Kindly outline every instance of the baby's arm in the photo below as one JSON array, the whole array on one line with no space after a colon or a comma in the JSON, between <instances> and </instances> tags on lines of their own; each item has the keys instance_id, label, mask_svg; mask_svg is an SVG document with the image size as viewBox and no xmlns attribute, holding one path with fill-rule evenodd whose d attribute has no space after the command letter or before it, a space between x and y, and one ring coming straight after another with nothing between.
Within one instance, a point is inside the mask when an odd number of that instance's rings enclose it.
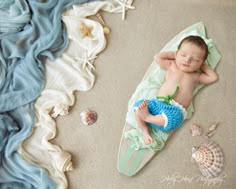
<instances>
[{"instance_id":1,"label":"baby's arm","mask_svg":"<svg viewBox=\"0 0 236 189\"><path fill-rule=\"evenodd\" d=\"M156 62L162 69L167 70L171 64L171 62L175 60L175 52L162 52L158 53L158 54L154 56L154 59Z\"/></svg>"},{"instance_id":2,"label":"baby's arm","mask_svg":"<svg viewBox=\"0 0 236 189\"><path fill-rule=\"evenodd\" d=\"M210 84L216 82L218 80L218 76L215 71L210 68L207 64L203 63L202 67L201 65L201 70L204 72L200 74L199 78L199 82L203 84Z\"/></svg>"}]
</instances>

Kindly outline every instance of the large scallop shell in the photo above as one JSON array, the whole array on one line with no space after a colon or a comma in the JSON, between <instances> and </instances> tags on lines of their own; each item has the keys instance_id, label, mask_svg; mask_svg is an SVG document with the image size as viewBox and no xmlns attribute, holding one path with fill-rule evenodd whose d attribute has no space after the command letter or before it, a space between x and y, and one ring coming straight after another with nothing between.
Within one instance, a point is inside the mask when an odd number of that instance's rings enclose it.
<instances>
[{"instance_id":1,"label":"large scallop shell","mask_svg":"<svg viewBox=\"0 0 236 189\"><path fill-rule=\"evenodd\" d=\"M84 111L80 114L81 120L84 125L90 125L94 124L97 120L97 113L94 111L90 110L86 110Z\"/></svg>"},{"instance_id":2,"label":"large scallop shell","mask_svg":"<svg viewBox=\"0 0 236 189\"><path fill-rule=\"evenodd\" d=\"M193 147L192 152L192 160L196 162L198 165L201 172L203 176L210 178L216 177L220 175L223 169L224 160L223 153L219 145L214 142L210 141L209 141L199 146L201 147Z\"/></svg>"}]
</instances>

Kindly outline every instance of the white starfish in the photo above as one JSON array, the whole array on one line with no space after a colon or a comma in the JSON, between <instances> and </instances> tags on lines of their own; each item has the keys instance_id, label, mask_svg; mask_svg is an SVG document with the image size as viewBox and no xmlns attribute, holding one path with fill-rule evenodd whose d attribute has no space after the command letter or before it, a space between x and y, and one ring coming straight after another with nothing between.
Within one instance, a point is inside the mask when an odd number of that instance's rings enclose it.
<instances>
[{"instance_id":1,"label":"white starfish","mask_svg":"<svg viewBox=\"0 0 236 189\"><path fill-rule=\"evenodd\" d=\"M95 68L91 62L93 60L97 58L96 54L95 56L88 57L87 55L87 51L85 51L85 54L83 58L77 57L74 58L77 60L83 61L83 68L84 70L87 64L91 67L91 68L95 70Z\"/></svg>"},{"instance_id":2,"label":"white starfish","mask_svg":"<svg viewBox=\"0 0 236 189\"><path fill-rule=\"evenodd\" d=\"M129 0L113 0L115 1L121 5L122 9L122 20L124 20L125 19L126 9L135 9L135 7L128 4L127 1Z\"/></svg>"}]
</instances>

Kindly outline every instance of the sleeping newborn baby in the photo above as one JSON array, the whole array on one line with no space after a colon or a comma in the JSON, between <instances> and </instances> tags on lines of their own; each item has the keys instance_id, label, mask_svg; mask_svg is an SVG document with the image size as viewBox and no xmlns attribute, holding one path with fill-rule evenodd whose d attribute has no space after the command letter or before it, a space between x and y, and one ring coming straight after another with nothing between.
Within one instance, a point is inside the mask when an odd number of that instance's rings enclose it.
<instances>
[{"instance_id":1,"label":"sleeping newborn baby","mask_svg":"<svg viewBox=\"0 0 236 189\"><path fill-rule=\"evenodd\" d=\"M188 36L181 41L176 52L162 52L154 56L154 58L157 64L166 71L166 75L165 80L158 92L157 98L145 100L144 99L137 101L134 105L136 119L143 134L144 143L149 144L153 142L153 139L150 134L148 128L149 126L162 131L167 132L173 131L181 126L186 116L186 109L190 104L192 102L194 90L199 84L211 84L218 80L218 76L205 62L208 55L208 47L202 38L198 36Z\"/></svg>"}]
</instances>

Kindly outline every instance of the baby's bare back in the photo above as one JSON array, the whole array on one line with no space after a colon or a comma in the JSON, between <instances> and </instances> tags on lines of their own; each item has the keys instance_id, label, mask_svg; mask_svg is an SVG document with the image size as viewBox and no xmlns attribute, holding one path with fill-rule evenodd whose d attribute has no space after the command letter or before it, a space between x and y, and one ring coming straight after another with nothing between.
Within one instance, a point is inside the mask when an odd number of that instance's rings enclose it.
<instances>
[{"instance_id":1,"label":"baby's bare back","mask_svg":"<svg viewBox=\"0 0 236 189\"><path fill-rule=\"evenodd\" d=\"M166 96L172 94L177 86L179 87L179 89L175 97L174 96L174 100L180 104L184 107L187 108L190 104L193 98L194 89L195 89L198 83L198 79L199 73L185 73L179 70L175 69L168 69L166 74L166 78L165 81L159 90L157 95L160 96Z\"/></svg>"}]
</instances>

